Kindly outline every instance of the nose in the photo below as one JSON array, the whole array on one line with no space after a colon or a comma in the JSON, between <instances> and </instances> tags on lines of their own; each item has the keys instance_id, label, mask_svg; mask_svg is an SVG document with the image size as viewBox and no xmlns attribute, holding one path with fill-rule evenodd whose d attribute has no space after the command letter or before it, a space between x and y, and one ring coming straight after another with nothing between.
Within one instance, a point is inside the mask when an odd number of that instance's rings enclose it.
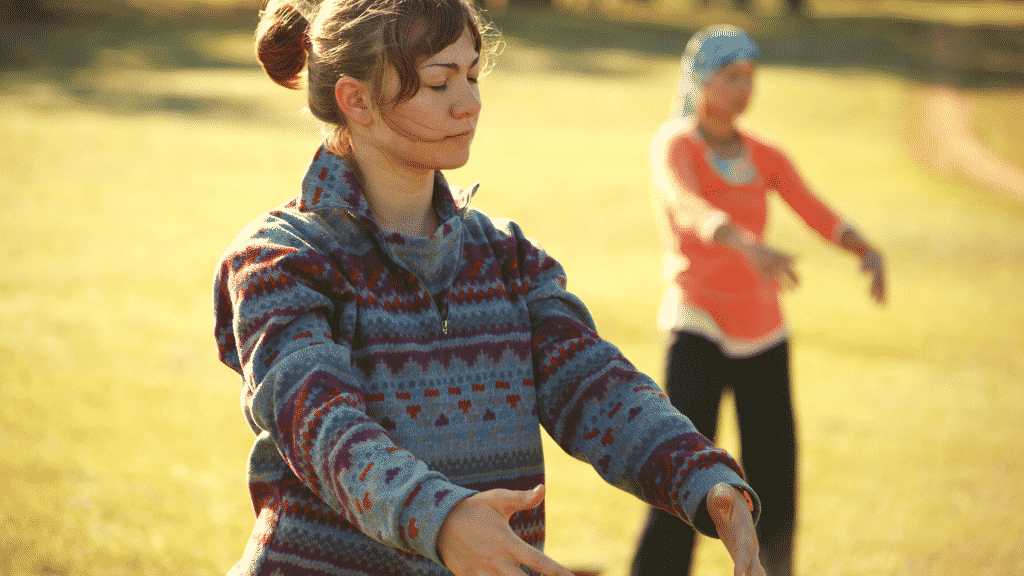
<instances>
[{"instance_id":1,"label":"nose","mask_svg":"<svg viewBox=\"0 0 1024 576\"><path fill-rule=\"evenodd\" d=\"M482 108L482 104L477 84L468 81L461 83L463 87L459 92L458 96L452 104L451 113L454 118L459 119L464 119L471 118L479 114Z\"/></svg>"}]
</instances>

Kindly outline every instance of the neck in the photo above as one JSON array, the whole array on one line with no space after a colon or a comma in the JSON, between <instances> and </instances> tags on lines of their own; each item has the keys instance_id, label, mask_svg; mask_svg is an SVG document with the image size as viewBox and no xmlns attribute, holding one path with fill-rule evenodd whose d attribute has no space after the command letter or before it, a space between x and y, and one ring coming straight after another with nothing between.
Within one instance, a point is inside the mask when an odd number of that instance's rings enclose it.
<instances>
[{"instance_id":1,"label":"neck","mask_svg":"<svg viewBox=\"0 0 1024 576\"><path fill-rule=\"evenodd\" d=\"M705 138L717 142L725 142L737 139L739 135L735 123L735 118L723 118L707 111L699 116L697 124Z\"/></svg>"},{"instance_id":2,"label":"neck","mask_svg":"<svg viewBox=\"0 0 1024 576\"><path fill-rule=\"evenodd\" d=\"M383 230L417 236L428 236L434 233L439 223L433 207L434 170L426 168L416 168L396 163L372 146L359 146L354 142L352 154L363 176L364 193L376 220Z\"/></svg>"},{"instance_id":3,"label":"neck","mask_svg":"<svg viewBox=\"0 0 1024 576\"><path fill-rule=\"evenodd\" d=\"M729 157L739 154L742 150L742 139L735 125L735 118L721 118L709 113L705 113L698 116L697 127L706 144L721 156Z\"/></svg>"}]
</instances>

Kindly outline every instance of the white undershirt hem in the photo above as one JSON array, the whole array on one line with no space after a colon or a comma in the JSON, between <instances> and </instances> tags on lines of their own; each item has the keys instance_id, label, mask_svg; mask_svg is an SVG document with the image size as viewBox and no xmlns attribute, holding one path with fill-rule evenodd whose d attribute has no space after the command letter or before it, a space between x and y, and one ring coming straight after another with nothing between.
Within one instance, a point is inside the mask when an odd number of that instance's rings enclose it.
<instances>
[{"instance_id":1,"label":"white undershirt hem","mask_svg":"<svg viewBox=\"0 0 1024 576\"><path fill-rule=\"evenodd\" d=\"M734 337L724 334L710 314L702 309L681 303L678 289L670 287L665 294L659 314L658 327L667 345L673 332L682 331L695 334L716 343L726 356L734 358L745 358L757 355L785 341L791 334L791 328L785 321L775 330L757 339L746 339Z\"/></svg>"}]
</instances>

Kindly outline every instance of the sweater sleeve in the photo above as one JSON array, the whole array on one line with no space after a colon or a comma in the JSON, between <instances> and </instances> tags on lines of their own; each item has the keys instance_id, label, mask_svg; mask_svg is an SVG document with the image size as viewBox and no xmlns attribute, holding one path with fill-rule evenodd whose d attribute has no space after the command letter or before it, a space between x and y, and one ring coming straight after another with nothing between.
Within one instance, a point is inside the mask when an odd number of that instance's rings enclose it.
<instances>
[{"instance_id":1,"label":"sweater sleeve","mask_svg":"<svg viewBox=\"0 0 1024 576\"><path fill-rule=\"evenodd\" d=\"M372 538L399 549L423 555L441 564L435 544L441 523L457 502L475 492L455 485L396 444L383 427L367 416L361 379L351 364L351 344L356 313L354 293L344 274L285 226L267 226L226 254L219 266L215 286L216 333L222 361L242 374L246 415L257 434L269 435L284 461L302 482L353 525Z\"/></svg>"},{"instance_id":2,"label":"sweater sleeve","mask_svg":"<svg viewBox=\"0 0 1024 576\"><path fill-rule=\"evenodd\" d=\"M661 128L652 140L650 151L650 161L657 205L664 209L673 233L692 232L705 243L711 243L718 228L731 220L728 214L707 202L699 193L700 187L693 168L692 151L687 142L687 133L685 125L670 120Z\"/></svg>"},{"instance_id":3,"label":"sweater sleeve","mask_svg":"<svg viewBox=\"0 0 1024 576\"><path fill-rule=\"evenodd\" d=\"M528 242L521 242L522 265L533 337L532 347L539 419L552 438L570 455L590 464L605 481L687 521L704 535L717 536L716 530L702 504L708 491L720 481L748 490L755 503L755 521L760 510L756 496L744 480L739 465L727 453L714 447L690 422L671 405L656 383L629 363L616 347L600 338L590 314L578 298L566 290L566 279L561 265Z\"/></svg>"},{"instance_id":4,"label":"sweater sleeve","mask_svg":"<svg viewBox=\"0 0 1024 576\"><path fill-rule=\"evenodd\" d=\"M765 152L768 160L767 181L768 185L777 191L784 200L800 217L807 225L828 241L838 244L843 233L848 227L841 217L816 196L811 191L787 156L777 148L765 146Z\"/></svg>"}]
</instances>

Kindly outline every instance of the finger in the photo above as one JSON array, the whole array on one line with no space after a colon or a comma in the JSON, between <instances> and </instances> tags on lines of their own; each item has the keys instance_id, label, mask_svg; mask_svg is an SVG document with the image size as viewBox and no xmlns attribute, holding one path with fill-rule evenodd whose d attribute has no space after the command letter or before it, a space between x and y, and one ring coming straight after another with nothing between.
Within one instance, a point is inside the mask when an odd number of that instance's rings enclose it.
<instances>
[{"instance_id":1,"label":"finger","mask_svg":"<svg viewBox=\"0 0 1024 576\"><path fill-rule=\"evenodd\" d=\"M507 560L499 563L493 567L494 573L493 571L494 576L527 576L527 573L521 569L520 565L511 560Z\"/></svg>"},{"instance_id":2,"label":"finger","mask_svg":"<svg viewBox=\"0 0 1024 576\"><path fill-rule=\"evenodd\" d=\"M505 491L499 498L497 504L499 509L508 517L520 511L536 508L544 500L546 489L543 484L539 484L534 489L526 491Z\"/></svg>"},{"instance_id":3,"label":"finger","mask_svg":"<svg viewBox=\"0 0 1024 576\"><path fill-rule=\"evenodd\" d=\"M766 572L758 559L754 558L750 563L741 567L738 563L734 570L735 576L766 576Z\"/></svg>"},{"instance_id":4,"label":"finger","mask_svg":"<svg viewBox=\"0 0 1024 576\"><path fill-rule=\"evenodd\" d=\"M875 276L872 289L872 293L878 303L884 304L886 299L884 280L880 274Z\"/></svg>"},{"instance_id":5,"label":"finger","mask_svg":"<svg viewBox=\"0 0 1024 576\"><path fill-rule=\"evenodd\" d=\"M878 303L883 303L885 298L885 284L884 273L880 265L873 270L871 290L871 294Z\"/></svg>"},{"instance_id":6,"label":"finger","mask_svg":"<svg viewBox=\"0 0 1024 576\"><path fill-rule=\"evenodd\" d=\"M732 487L723 483L714 486L707 496L707 507L710 515L718 530L720 539L723 535L723 531L729 531L724 529L729 527L731 517L732 507L735 500Z\"/></svg>"},{"instance_id":7,"label":"finger","mask_svg":"<svg viewBox=\"0 0 1024 576\"><path fill-rule=\"evenodd\" d=\"M791 282L794 287L799 285L799 279L795 271L792 267L787 267L786 272Z\"/></svg>"},{"instance_id":8,"label":"finger","mask_svg":"<svg viewBox=\"0 0 1024 576\"><path fill-rule=\"evenodd\" d=\"M572 572L547 555L524 543L522 544L523 549L519 558L520 563L545 576L574 576Z\"/></svg>"},{"instance_id":9,"label":"finger","mask_svg":"<svg viewBox=\"0 0 1024 576\"><path fill-rule=\"evenodd\" d=\"M715 486L708 496L708 508L721 540L726 547L734 563L734 575L759 576L758 546L748 508L735 488L723 483Z\"/></svg>"},{"instance_id":10,"label":"finger","mask_svg":"<svg viewBox=\"0 0 1024 576\"><path fill-rule=\"evenodd\" d=\"M873 269L873 254L870 252L865 252L861 258L860 265L861 271L866 272Z\"/></svg>"},{"instance_id":11,"label":"finger","mask_svg":"<svg viewBox=\"0 0 1024 576\"><path fill-rule=\"evenodd\" d=\"M795 288L798 284L799 280L794 270L788 266L780 266L774 270L774 277L780 288L784 290Z\"/></svg>"}]
</instances>

